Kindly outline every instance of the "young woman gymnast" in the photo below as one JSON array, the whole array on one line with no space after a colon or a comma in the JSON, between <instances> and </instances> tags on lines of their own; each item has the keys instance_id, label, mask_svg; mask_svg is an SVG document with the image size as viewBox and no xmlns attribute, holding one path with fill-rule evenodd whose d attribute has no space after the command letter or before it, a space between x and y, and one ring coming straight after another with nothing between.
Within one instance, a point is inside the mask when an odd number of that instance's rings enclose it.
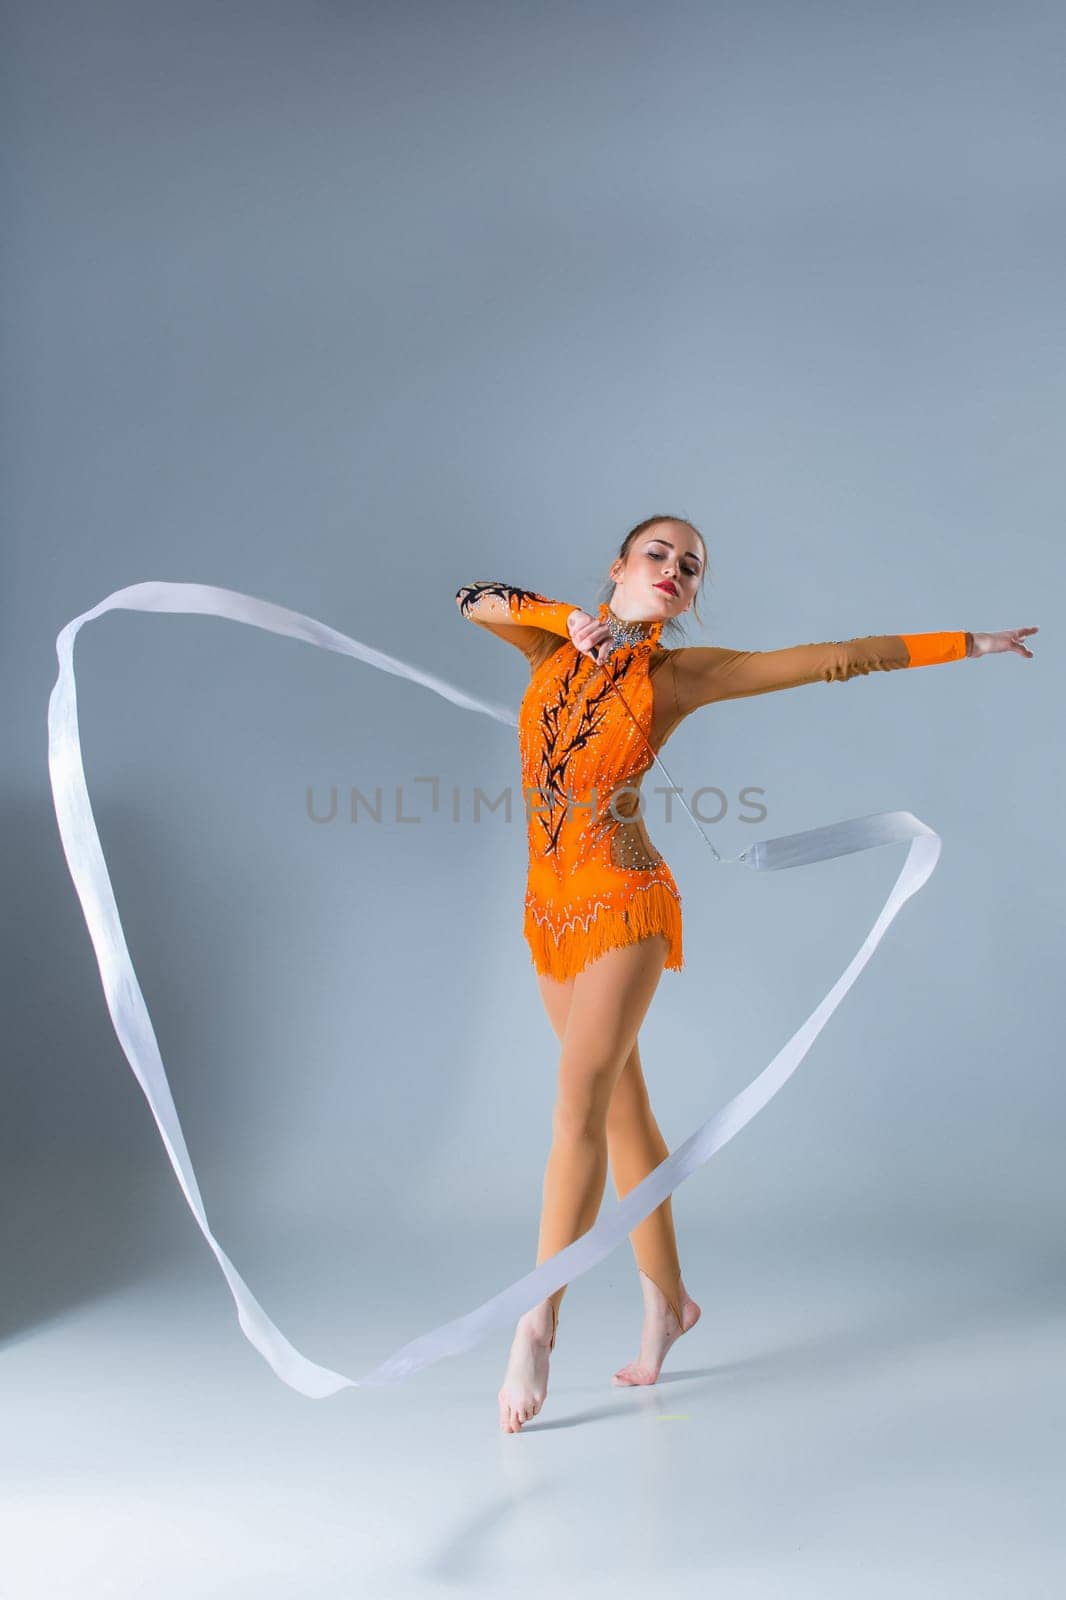
<instances>
[{"instance_id":1,"label":"young woman gymnast","mask_svg":"<svg viewBox=\"0 0 1066 1600\"><path fill-rule=\"evenodd\" d=\"M1032 657L1022 640L1036 627L986 634L958 631L864 637L764 651L661 645L659 636L694 605L707 575L706 547L698 530L686 519L657 515L628 532L610 569L611 592L594 617L580 608L501 582L476 582L457 590L461 615L523 651L532 673L520 707L518 732L530 854L523 925L545 1010L560 1047L551 1147L545 1169L537 1264L588 1232L598 1217L609 1167L620 1199L665 1159L670 1151L653 1116L637 1036L664 969L682 969L682 906L674 876L649 838L640 810L640 783L657 752L682 720L706 704L803 685L1008 651ZM666 1353L702 1314L684 1286L669 1197L630 1234L645 1303L638 1357L613 1375L619 1386L656 1383ZM543 1406L564 1286L519 1319L498 1401L501 1429L515 1433Z\"/></svg>"}]
</instances>

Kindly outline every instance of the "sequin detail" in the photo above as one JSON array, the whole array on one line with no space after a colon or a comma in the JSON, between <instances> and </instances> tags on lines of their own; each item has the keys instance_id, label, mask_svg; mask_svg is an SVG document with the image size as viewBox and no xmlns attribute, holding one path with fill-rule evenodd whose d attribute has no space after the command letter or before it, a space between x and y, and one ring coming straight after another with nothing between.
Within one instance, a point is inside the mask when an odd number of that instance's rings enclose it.
<instances>
[{"instance_id":1,"label":"sequin detail","mask_svg":"<svg viewBox=\"0 0 1066 1600\"><path fill-rule=\"evenodd\" d=\"M681 898L670 868L649 838L639 811L641 779L653 762L645 740L651 728L654 694L647 667L663 624L650 622L642 639L618 647L601 666L566 642L533 674L519 713L519 745L526 806L529 863L523 928L536 970L564 981L604 952L660 932L668 939L667 969L680 970L683 964ZM632 713L632 718L610 684L616 684ZM598 610L603 621L610 608L604 602Z\"/></svg>"}]
</instances>

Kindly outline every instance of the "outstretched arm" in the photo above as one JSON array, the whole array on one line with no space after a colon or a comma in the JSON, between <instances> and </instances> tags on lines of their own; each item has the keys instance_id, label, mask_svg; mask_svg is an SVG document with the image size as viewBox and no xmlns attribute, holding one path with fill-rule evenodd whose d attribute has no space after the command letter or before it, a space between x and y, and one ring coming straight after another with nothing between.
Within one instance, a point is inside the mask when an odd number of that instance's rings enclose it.
<instances>
[{"instance_id":1,"label":"outstretched arm","mask_svg":"<svg viewBox=\"0 0 1066 1600\"><path fill-rule=\"evenodd\" d=\"M806 644L770 651L742 651L711 647L684 647L672 653L679 712L684 715L708 703L760 694L820 681L841 682L875 671L885 671L955 661L973 653L973 635L968 632L936 632L910 635L868 636L842 641Z\"/></svg>"},{"instance_id":2,"label":"outstretched arm","mask_svg":"<svg viewBox=\"0 0 1066 1600\"><path fill-rule=\"evenodd\" d=\"M566 618L577 608L567 603L554 601L534 592L500 582L478 582L460 587L455 596L460 614L522 650L533 668L559 645L559 638L570 638Z\"/></svg>"}]
</instances>

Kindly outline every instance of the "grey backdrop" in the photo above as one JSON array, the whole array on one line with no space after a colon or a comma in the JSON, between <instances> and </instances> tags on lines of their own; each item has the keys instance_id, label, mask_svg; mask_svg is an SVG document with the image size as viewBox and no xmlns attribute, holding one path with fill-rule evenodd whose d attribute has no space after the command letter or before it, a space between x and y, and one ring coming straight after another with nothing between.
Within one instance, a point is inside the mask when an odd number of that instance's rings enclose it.
<instances>
[{"instance_id":1,"label":"grey backdrop","mask_svg":"<svg viewBox=\"0 0 1066 1600\"><path fill-rule=\"evenodd\" d=\"M730 856L755 838L904 806L943 834L943 856L784 1093L673 1199L682 1249L772 1239L823 1249L963 1250L995 1236L1027 1287L1056 1305L1061 1283L1062 674L1056 625L1063 578L1063 9L1056 7L669 4L7 5L3 79L6 211L3 643L7 1068L3 1130L10 1330L15 1341L185 1254L237 1366L254 1364L112 1029L50 805L45 722L59 628L113 590L148 578L219 584L289 606L488 698L517 705L528 675L521 655L458 617L458 585L496 577L593 609L621 535L652 511L690 516L706 535L712 573L689 641L753 649L870 633L1039 626L1032 663L1010 656L793 690L697 712L663 751L675 782L723 788L730 812L706 832ZM532 1265L557 1053L521 936L522 819L469 821L473 790L519 783L513 733L370 667L228 622L112 614L82 631L76 653L87 778L122 917L216 1233L282 1327L319 1358L358 1372L412 1335L467 1309ZM836 979L868 931L904 858L896 848L766 878L715 864L687 817L647 816L684 896L687 971L664 976L641 1040L654 1106L671 1147L754 1076ZM425 775L462 794L463 821L312 823L306 791L403 786L408 814L427 812ZM368 1334L360 1366L335 1297L343 1274L380 1308L403 1287L407 1315ZM599 1270L638 1306L632 1259L621 1249ZM769 815L753 827L736 796L759 785Z\"/></svg>"}]
</instances>

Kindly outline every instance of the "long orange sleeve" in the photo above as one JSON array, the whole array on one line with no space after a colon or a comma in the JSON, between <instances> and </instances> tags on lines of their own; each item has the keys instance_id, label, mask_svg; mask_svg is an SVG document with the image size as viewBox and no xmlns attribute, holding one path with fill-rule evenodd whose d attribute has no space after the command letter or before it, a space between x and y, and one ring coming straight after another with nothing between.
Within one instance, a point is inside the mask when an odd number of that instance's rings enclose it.
<instances>
[{"instance_id":1,"label":"long orange sleeve","mask_svg":"<svg viewBox=\"0 0 1066 1600\"><path fill-rule=\"evenodd\" d=\"M970 635L963 631L865 637L848 640L806 644L770 651L742 651L713 647L685 647L672 652L679 712L684 715L708 703L760 694L820 681L841 682L875 671L885 671L955 661L968 655Z\"/></svg>"},{"instance_id":2,"label":"long orange sleeve","mask_svg":"<svg viewBox=\"0 0 1066 1600\"><path fill-rule=\"evenodd\" d=\"M569 638L566 619L577 607L571 604L551 600L537 593L500 582L477 582L460 587L456 594L456 603L462 615L522 650L533 665L558 645L560 637Z\"/></svg>"}]
</instances>

